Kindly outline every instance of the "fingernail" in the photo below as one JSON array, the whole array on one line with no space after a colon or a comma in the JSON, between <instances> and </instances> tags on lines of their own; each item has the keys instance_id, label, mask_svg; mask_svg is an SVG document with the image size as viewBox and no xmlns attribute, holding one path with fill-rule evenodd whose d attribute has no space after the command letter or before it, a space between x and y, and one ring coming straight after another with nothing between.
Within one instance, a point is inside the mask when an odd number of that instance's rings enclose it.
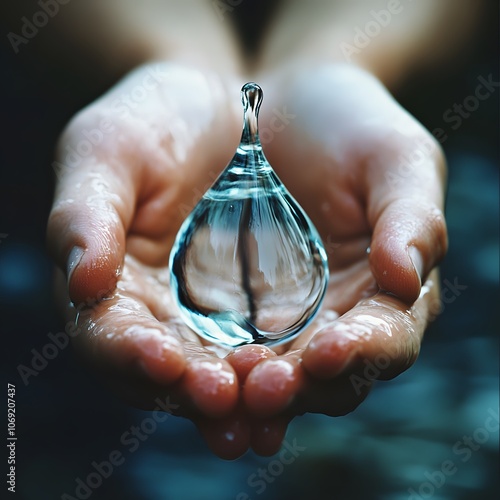
<instances>
[{"instance_id":1,"label":"fingernail","mask_svg":"<svg viewBox=\"0 0 500 500\"><path fill-rule=\"evenodd\" d=\"M422 283L423 267L423 259L421 254L418 249L414 246L410 246L408 250L408 253L416 272L418 275L421 283Z\"/></svg>"},{"instance_id":2,"label":"fingernail","mask_svg":"<svg viewBox=\"0 0 500 500\"><path fill-rule=\"evenodd\" d=\"M75 269L80 262L82 257L85 252L83 248L76 246L72 248L69 254L67 264L67 283L69 284L72 275Z\"/></svg>"}]
</instances>

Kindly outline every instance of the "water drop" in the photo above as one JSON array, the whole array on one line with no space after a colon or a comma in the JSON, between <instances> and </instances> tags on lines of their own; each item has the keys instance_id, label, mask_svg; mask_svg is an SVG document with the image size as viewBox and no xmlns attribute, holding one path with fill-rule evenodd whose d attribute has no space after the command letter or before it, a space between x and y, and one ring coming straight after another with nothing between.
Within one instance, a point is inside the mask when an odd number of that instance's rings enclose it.
<instances>
[{"instance_id":1,"label":"water drop","mask_svg":"<svg viewBox=\"0 0 500 500\"><path fill-rule=\"evenodd\" d=\"M311 221L283 185L264 156L258 134L258 113L263 94L261 89L256 83L248 83L242 87L242 100L244 108L244 123L241 141L232 160L199 202L180 228L170 255L170 269L172 290L186 324L202 337L212 342L232 347L253 343L271 345L292 339L310 322L322 302L328 280L327 257L321 239Z\"/></svg>"}]
</instances>

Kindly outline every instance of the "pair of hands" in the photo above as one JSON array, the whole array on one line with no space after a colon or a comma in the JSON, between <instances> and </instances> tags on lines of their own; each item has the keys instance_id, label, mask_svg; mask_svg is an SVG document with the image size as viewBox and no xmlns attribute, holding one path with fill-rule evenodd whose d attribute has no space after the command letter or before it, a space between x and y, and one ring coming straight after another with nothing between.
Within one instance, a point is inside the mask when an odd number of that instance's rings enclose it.
<instances>
[{"instance_id":1,"label":"pair of hands","mask_svg":"<svg viewBox=\"0 0 500 500\"><path fill-rule=\"evenodd\" d=\"M323 237L330 261L330 283L322 308L312 325L291 343L273 350L260 346L241 346L223 357L189 330L179 317L169 287L167 263L172 243L183 219L233 155L241 134L242 112L238 93L243 81L229 82L214 74L178 64L153 63L137 69L75 117L61 137L57 159L58 184L48 226L49 249L66 276L60 292L72 318L78 313L79 333L74 342L85 361L128 403L149 410L156 406L155 399L168 397L178 406L175 412L193 420L214 452L222 458L237 458L251 446L258 454L269 455L277 452L291 418L311 411L338 417L353 410L365 399L374 378L389 379L407 369L416 359L426 325L440 304L435 266L446 251L446 229L442 212L445 169L443 156L435 140L395 101L376 78L359 68L335 64L305 68L298 73L263 75L257 80L265 92L260 121L264 151L281 179L309 215Z\"/></svg>"}]
</instances>

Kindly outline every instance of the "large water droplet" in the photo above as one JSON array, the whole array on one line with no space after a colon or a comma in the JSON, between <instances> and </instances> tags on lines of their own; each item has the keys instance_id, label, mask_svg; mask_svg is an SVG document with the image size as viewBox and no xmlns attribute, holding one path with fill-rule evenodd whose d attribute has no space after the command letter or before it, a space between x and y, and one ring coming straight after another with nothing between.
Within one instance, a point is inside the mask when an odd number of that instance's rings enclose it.
<instances>
[{"instance_id":1,"label":"large water droplet","mask_svg":"<svg viewBox=\"0 0 500 500\"><path fill-rule=\"evenodd\" d=\"M247 83L242 89L242 100L244 108L244 123L241 141L232 160L181 226L170 255L171 287L185 322L201 336L210 341L232 347L254 343L271 345L291 339L309 323L321 304L328 281L328 269L326 253L320 238L311 221L283 185L264 156L258 134L257 117L262 98L262 89L256 83Z\"/></svg>"}]
</instances>

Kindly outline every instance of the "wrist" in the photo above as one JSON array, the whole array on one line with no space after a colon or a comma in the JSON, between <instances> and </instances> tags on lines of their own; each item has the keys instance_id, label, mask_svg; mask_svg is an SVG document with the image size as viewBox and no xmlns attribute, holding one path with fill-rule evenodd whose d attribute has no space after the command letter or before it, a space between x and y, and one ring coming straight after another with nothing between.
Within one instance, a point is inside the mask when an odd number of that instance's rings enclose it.
<instances>
[{"instance_id":1,"label":"wrist","mask_svg":"<svg viewBox=\"0 0 500 500\"><path fill-rule=\"evenodd\" d=\"M279 54L272 50L268 54L264 54L258 64L257 77L261 80L276 80L278 76L281 81L291 78L300 73L315 71L319 68L328 66L335 67L352 67L353 71L361 70L371 74L379 80L387 87L391 88L397 85L403 72L389 61L390 57L384 56L384 50L374 45L361 50L345 41L349 39L347 33L340 32L316 33L310 38L306 40L302 40L286 54Z\"/></svg>"}]
</instances>

